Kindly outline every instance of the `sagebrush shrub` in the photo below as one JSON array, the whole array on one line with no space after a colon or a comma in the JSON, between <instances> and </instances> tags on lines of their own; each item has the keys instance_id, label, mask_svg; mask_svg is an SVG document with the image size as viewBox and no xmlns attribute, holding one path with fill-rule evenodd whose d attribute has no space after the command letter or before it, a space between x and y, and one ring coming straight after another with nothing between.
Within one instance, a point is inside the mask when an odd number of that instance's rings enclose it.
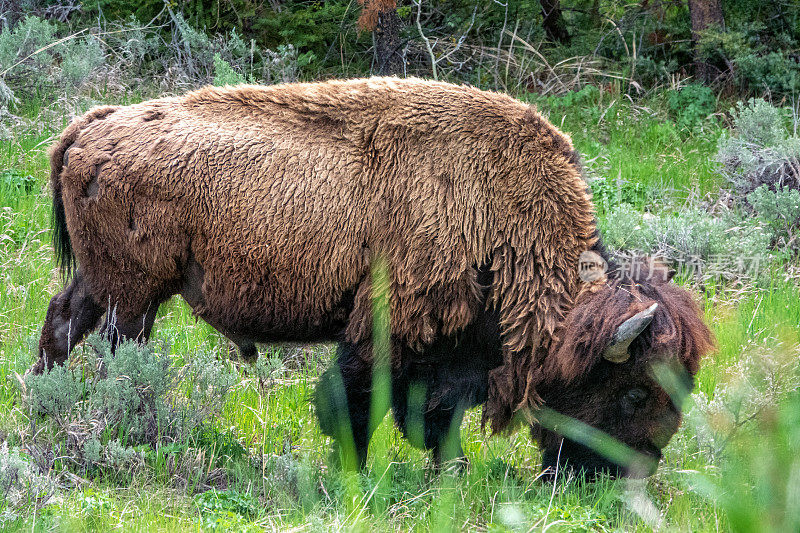
<instances>
[{"instance_id":1,"label":"sagebrush shrub","mask_svg":"<svg viewBox=\"0 0 800 533\"><path fill-rule=\"evenodd\" d=\"M31 459L23 452L15 448L9 448L8 443L4 442L0 447L0 530L6 524L14 521L47 504L54 494L56 487L54 481L33 465Z\"/></svg>"},{"instance_id":2,"label":"sagebrush shrub","mask_svg":"<svg viewBox=\"0 0 800 533\"><path fill-rule=\"evenodd\" d=\"M784 119L784 112L761 99L752 99L746 103L740 102L731 112L734 124L733 135L724 135L719 139L716 159L721 165L721 172L743 196L763 185L767 185L772 189L788 187L796 189L800 188L800 138L788 135Z\"/></svg>"},{"instance_id":3,"label":"sagebrush shrub","mask_svg":"<svg viewBox=\"0 0 800 533\"><path fill-rule=\"evenodd\" d=\"M83 354L75 352L68 365L58 366L39 375L26 375L26 403L33 412L50 417L66 437L66 445L76 462L86 467L131 465L140 462L143 456L133 448L139 445L149 445L153 448L170 443L186 442L191 434L200 428L213 425L213 419L220 414L228 393L237 381L235 373L225 364L216 360L213 354L205 351L197 354L184 366L175 366L165 347L154 343L140 344L131 341L123 343L112 353L110 342L96 333L87 339Z\"/></svg>"},{"instance_id":4,"label":"sagebrush shrub","mask_svg":"<svg viewBox=\"0 0 800 533\"><path fill-rule=\"evenodd\" d=\"M41 414L59 418L77 408L78 403L83 399L86 388L85 383L77 370L66 365L56 365L49 371L39 375L29 374L25 380L28 391L27 402L30 408Z\"/></svg>"},{"instance_id":5,"label":"sagebrush shrub","mask_svg":"<svg viewBox=\"0 0 800 533\"><path fill-rule=\"evenodd\" d=\"M67 87L77 88L99 67L105 63L104 51L103 47L98 39L91 35L84 39L76 39L69 43L64 49L62 54L61 69L61 74L64 82Z\"/></svg>"},{"instance_id":6,"label":"sagebrush shrub","mask_svg":"<svg viewBox=\"0 0 800 533\"><path fill-rule=\"evenodd\" d=\"M59 50L58 45L40 53L35 52L55 41L56 27L49 22L34 16L28 16L13 28L0 31L0 71L7 71L3 83L5 90L0 91L0 97L7 103L13 99L13 87L28 87L31 93L48 84L54 56Z\"/></svg>"},{"instance_id":7,"label":"sagebrush shrub","mask_svg":"<svg viewBox=\"0 0 800 533\"><path fill-rule=\"evenodd\" d=\"M800 248L800 243L797 242L798 230L800 223L800 190L784 188L772 191L767 185L762 185L747 196L747 200L759 217L766 222L773 234L773 245L781 248L790 246L795 249Z\"/></svg>"},{"instance_id":8,"label":"sagebrush shrub","mask_svg":"<svg viewBox=\"0 0 800 533\"><path fill-rule=\"evenodd\" d=\"M768 258L771 235L760 221L739 219L734 215L715 217L699 209L689 209L673 213L641 213L628 204L623 204L607 213L605 218L599 221L605 244L614 252L626 254L633 252L659 256L674 263L680 268L690 269L694 275L708 275L730 277L756 277Z\"/></svg>"},{"instance_id":9,"label":"sagebrush shrub","mask_svg":"<svg viewBox=\"0 0 800 533\"><path fill-rule=\"evenodd\" d=\"M741 359L730 368L711 396L700 392L692 395L693 402L684 425L667 450L689 450L702 456L715 468L693 474L691 483L702 496L710 498L722 508L734 531L797 531L800 526L800 499L798 495L798 457L800 453L800 371L797 346L783 345L775 339L769 339L770 343L761 347L750 346Z\"/></svg>"}]
</instances>

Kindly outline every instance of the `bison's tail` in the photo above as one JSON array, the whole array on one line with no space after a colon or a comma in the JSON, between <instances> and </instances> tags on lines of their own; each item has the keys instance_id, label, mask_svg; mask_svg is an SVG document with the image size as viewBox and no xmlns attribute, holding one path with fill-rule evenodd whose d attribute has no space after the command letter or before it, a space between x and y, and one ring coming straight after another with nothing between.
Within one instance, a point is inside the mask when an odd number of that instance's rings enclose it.
<instances>
[{"instance_id":1,"label":"bison's tail","mask_svg":"<svg viewBox=\"0 0 800 533\"><path fill-rule=\"evenodd\" d=\"M81 130L93 121L104 118L119 108L112 106L105 106L93 109L81 117L73 121L63 132L58 142L51 147L49 154L51 171L50 180L53 196L52 215L53 237L53 244L57 264L63 277L69 277L76 267L76 259L67 226L66 215L62 192L62 172L64 167L68 165L68 150L75 142Z\"/></svg>"}]
</instances>

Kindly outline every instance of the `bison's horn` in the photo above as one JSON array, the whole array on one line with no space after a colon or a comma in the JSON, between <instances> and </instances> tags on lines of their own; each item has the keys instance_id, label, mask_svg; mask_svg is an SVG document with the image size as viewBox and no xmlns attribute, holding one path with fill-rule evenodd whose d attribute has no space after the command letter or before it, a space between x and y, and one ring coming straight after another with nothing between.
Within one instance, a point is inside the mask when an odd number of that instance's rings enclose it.
<instances>
[{"instance_id":1,"label":"bison's horn","mask_svg":"<svg viewBox=\"0 0 800 533\"><path fill-rule=\"evenodd\" d=\"M633 340L637 338L650 323L659 304L655 303L645 310L640 312L628 319L620 325L613 338L612 343L604 350L603 357L608 360L615 363L622 363L628 360L630 356L628 349Z\"/></svg>"}]
</instances>

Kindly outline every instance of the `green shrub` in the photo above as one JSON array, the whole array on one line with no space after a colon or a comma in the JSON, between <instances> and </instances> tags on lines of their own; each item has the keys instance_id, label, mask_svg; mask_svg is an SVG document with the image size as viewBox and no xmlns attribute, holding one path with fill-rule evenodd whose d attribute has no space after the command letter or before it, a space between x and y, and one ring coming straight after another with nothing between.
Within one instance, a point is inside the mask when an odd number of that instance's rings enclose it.
<instances>
[{"instance_id":1,"label":"green shrub","mask_svg":"<svg viewBox=\"0 0 800 533\"><path fill-rule=\"evenodd\" d=\"M222 491L212 490L198 494L194 498L194 502L200 514L200 526L214 530L220 530L241 529L244 522L254 519L258 514L258 510L261 506L256 498L232 489Z\"/></svg>"},{"instance_id":2,"label":"green shrub","mask_svg":"<svg viewBox=\"0 0 800 533\"><path fill-rule=\"evenodd\" d=\"M226 61L216 52L214 55L214 76L213 85L218 86L235 85L242 84L246 82L245 78L239 73L233 70L230 64Z\"/></svg>"},{"instance_id":3,"label":"green shrub","mask_svg":"<svg viewBox=\"0 0 800 533\"><path fill-rule=\"evenodd\" d=\"M667 102L669 111L679 128L685 130L692 130L700 126L716 109L716 98L711 88L698 84L689 84L681 89L668 91Z\"/></svg>"},{"instance_id":4,"label":"green shrub","mask_svg":"<svg viewBox=\"0 0 800 533\"><path fill-rule=\"evenodd\" d=\"M783 248L790 245L795 249L800 248L800 243L797 242L798 232L798 226L800 226L800 190L786 188L773 191L767 185L762 185L747 196L748 203L753 207L759 218L765 222L772 231L773 237L773 245Z\"/></svg>"},{"instance_id":5,"label":"green shrub","mask_svg":"<svg viewBox=\"0 0 800 533\"><path fill-rule=\"evenodd\" d=\"M9 168L0 171L0 190L11 191L16 194L23 193L28 193L32 192L36 183L36 179L30 175L13 168Z\"/></svg>"},{"instance_id":6,"label":"green shrub","mask_svg":"<svg viewBox=\"0 0 800 533\"><path fill-rule=\"evenodd\" d=\"M643 206L647 200L648 192L646 188L643 184L631 181L615 180L604 177L589 180L594 205L599 209L607 211L617 208L625 204L630 204L636 206Z\"/></svg>"},{"instance_id":7,"label":"green shrub","mask_svg":"<svg viewBox=\"0 0 800 533\"><path fill-rule=\"evenodd\" d=\"M714 217L699 209L689 209L673 213L652 214L639 212L630 205L622 204L599 220L604 243L613 251L625 256L641 253L659 256L674 263L678 269L692 275L722 276L728 278L757 277L768 260L770 244L770 234L759 221L740 219L734 216Z\"/></svg>"},{"instance_id":8,"label":"green shrub","mask_svg":"<svg viewBox=\"0 0 800 533\"><path fill-rule=\"evenodd\" d=\"M46 474L38 469L27 454L15 448L9 448L8 443L4 441L0 446L0 529L4 529L19 519L46 505L55 493L56 485Z\"/></svg>"},{"instance_id":9,"label":"green shrub","mask_svg":"<svg viewBox=\"0 0 800 533\"><path fill-rule=\"evenodd\" d=\"M743 87L753 92L761 92L765 89L778 93L789 95L796 95L800 90L800 63L792 55L780 50L762 54L752 53L745 53L734 58L737 74Z\"/></svg>"},{"instance_id":10,"label":"green shrub","mask_svg":"<svg viewBox=\"0 0 800 533\"><path fill-rule=\"evenodd\" d=\"M784 122L784 113L761 99L752 99L746 103L739 103L731 112L734 123L734 131L732 135L724 135L719 139L716 160L721 164L720 171L742 195L746 195L762 185L766 185L773 189L782 188L800 188L800 138L788 135Z\"/></svg>"},{"instance_id":11,"label":"green shrub","mask_svg":"<svg viewBox=\"0 0 800 533\"><path fill-rule=\"evenodd\" d=\"M135 447L146 444L154 448L170 443L187 442L192 434L212 425L215 417L219 416L228 393L236 382L236 374L207 351L197 353L185 366L175 367L165 348L154 344L122 343L112 354L110 342L94 333L89 338L82 355L76 351L71 360L71 366L57 366L39 375L28 375L25 379L27 394L25 399L32 412L50 417L66 439L66 446L76 462L90 468L97 466L121 467L139 465L144 458Z\"/></svg>"},{"instance_id":12,"label":"green shrub","mask_svg":"<svg viewBox=\"0 0 800 533\"><path fill-rule=\"evenodd\" d=\"M729 15L735 13L739 15L739 19L723 31L717 28L705 30L700 39L700 51L706 61L717 66L722 71L728 71L741 92L745 94L760 94L769 93L790 96L795 95L800 89L800 63L793 52L800 34L796 23L789 23L793 31L777 31L776 22L785 21L800 14L796 11L792 16L784 9L790 5L787 3L783 6L774 5L765 9L748 13L748 6L731 7L726 10L726 24L730 21ZM774 11L785 16L785 20L780 15L768 21L753 20L758 17Z\"/></svg>"}]
</instances>

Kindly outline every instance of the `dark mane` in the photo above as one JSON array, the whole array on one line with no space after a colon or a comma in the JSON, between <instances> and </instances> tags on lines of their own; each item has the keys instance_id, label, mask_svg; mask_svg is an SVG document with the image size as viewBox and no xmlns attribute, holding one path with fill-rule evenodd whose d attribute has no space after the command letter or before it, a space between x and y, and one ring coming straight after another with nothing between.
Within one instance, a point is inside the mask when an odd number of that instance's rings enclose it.
<instances>
[{"instance_id":1,"label":"dark mane","mask_svg":"<svg viewBox=\"0 0 800 533\"><path fill-rule=\"evenodd\" d=\"M630 347L632 358L643 358L666 353L676 355L690 374L697 373L700 357L714 347L713 335L702 320L701 311L688 291L670 281L672 274L661 264L648 260L640 260L632 266L611 265L607 282L601 286L585 292L580 296L560 328L559 341L546 359L544 376L563 379L568 382L586 374L601 358L604 350L617 329L625 320L655 303L659 304L652 323Z\"/></svg>"}]
</instances>

